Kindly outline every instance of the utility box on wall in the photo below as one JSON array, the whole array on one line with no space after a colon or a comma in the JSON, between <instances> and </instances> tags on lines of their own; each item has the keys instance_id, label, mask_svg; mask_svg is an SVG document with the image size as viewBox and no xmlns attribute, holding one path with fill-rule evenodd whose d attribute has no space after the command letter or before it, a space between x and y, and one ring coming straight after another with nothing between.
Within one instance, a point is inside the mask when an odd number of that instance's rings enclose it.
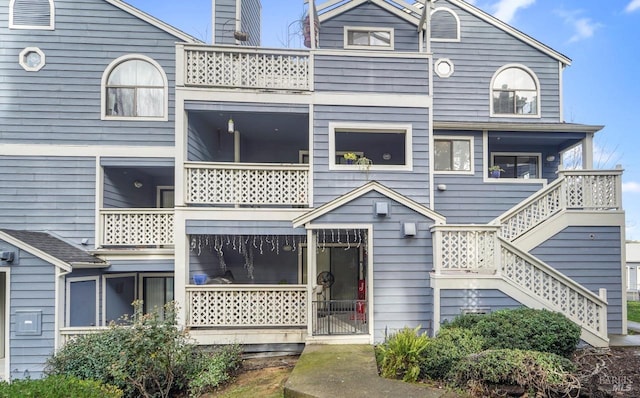
<instances>
[{"instance_id":1,"label":"utility box on wall","mask_svg":"<svg viewBox=\"0 0 640 398\"><path fill-rule=\"evenodd\" d=\"M16 335L21 336L40 336L42 333L42 310L16 310Z\"/></svg>"}]
</instances>

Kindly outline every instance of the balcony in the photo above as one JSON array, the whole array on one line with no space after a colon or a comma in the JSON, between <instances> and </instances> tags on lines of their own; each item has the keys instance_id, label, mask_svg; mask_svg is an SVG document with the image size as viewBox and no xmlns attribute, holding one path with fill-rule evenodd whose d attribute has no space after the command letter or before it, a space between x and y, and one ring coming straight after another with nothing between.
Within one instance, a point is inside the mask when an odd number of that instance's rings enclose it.
<instances>
[{"instance_id":1,"label":"balcony","mask_svg":"<svg viewBox=\"0 0 640 398\"><path fill-rule=\"evenodd\" d=\"M103 247L150 247L174 245L174 218L173 209L135 209L131 208L127 209L117 208L119 209L100 209L100 226L99 245Z\"/></svg>"},{"instance_id":2,"label":"balcony","mask_svg":"<svg viewBox=\"0 0 640 398\"><path fill-rule=\"evenodd\" d=\"M260 207L264 206L305 207L309 205L309 167L305 164L237 163L224 162L214 163L198 163L190 162L185 165L186 179L186 203L192 205L230 205Z\"/></svg>"},{"instance_id":3,"label":"balcony","mask_svg":"<svg viewBox=\"0 0 640 398\"><path fill-rule=\"evenodd\" d=\"M230 285L187 286L188 327L234 327L243 328L247 327L278 328L305 327L307 323L307 289L305 285Z\"/></svg>"},{"instance_id":4,"label":"balcony","mask_svg":"<svg viewBox=\"0 0 640 398\"><path fill-rule=\"evenodd\" d=\"M178 59L183 58L182 64L178 61L178 76L182 76L184 87L219 88L235 88L273 90L309 91L311 87L310 58L308 52L302 51L276 50L215 46L217 47L195 45L183 46L178 45Z\"/></svg>"}]
</instances>

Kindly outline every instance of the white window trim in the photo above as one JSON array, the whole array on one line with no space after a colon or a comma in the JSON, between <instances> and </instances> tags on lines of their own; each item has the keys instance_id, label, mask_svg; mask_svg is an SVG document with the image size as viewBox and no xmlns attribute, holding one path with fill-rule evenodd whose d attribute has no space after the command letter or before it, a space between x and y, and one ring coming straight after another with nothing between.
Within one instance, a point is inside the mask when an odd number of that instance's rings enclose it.
<instances>
[{"instance_id":1,"label":"white window trim","mask_svg":"<svg viewBox=\"0 0 640 398\"><path fill-rule=\"evenodd\" d=\"M19 63L24 70L30 72L36 72L40 70L45 66L46 62L46 58L45 54L42 50L37 47L27 47L21 51L19 55ZM26 55L32 52L36 52L40 57L42 61L36 66L29 66L26 62Z\"/></svg>"},{"instance_id":2,"label":"white window trim","mask_svg":"<svg viewBox=\"0 0 640 398\"><path fill-rule=\"evenodd\" d=\"M344 47L346 49L370 50L383 51L390 51L394 50L394 28L375 27L355 26L344 26L344 35L343 33ZM372 32L370 31L388 32L390 35L390 46L372 46L352 45L348 43L348 33L352 31Z\"/></svg>"},{"instance_id":3,"label":"white window trim","mask_svg":"<svg viewBox=\"0 0 640 398\"><path fill-rule=\"evenodd\" d=\"M489 166L493 166L495 164L494 160L496 156L528 156L537 158L537 171L539 178L532 178L528 179L520 178L513 178L503 177L494 180L502 180L513 183L522 181L532 183L546 183L546 179L542 178L542 153L526 152L490 152L490 162ZM494 179L489 178L490 181Z\"/></svg>"},{"instance_id":4,"label":"white window trim","mask_svg":"<svg viewBox=\"0 0 640 398\"><path fill-rule=\"evenodd\" d=\"M162 195L162 191L167 190L173 190L174 192L174 203L175 201L175 186L166 186L162 185L160 186L156 186L156 208L161 208L161 204L162 200L161 195Z\"/></svg>"},{"instance_id":5,"label":"white window trim","mask_svg":"<svg viewBox=\"0 0 640 398\"><path fill-rule=\"evenodd\" d=\"M508 64L504 65L497 70L492 77L489 88L490 117L503 118L516 118L541 119L541 88L539 80L536 74L529 68L521 64L517 64ZM496 77L505 70L510 68L518 68L523 70L531 76L536 86L536 97L537 101L536 104L537 114L532 115L522 114L498 114L494 113L493 88Z\"/></svg>"},{"instance_id":6,"label":"white window trim","mask_svg":"<svg viewBox=\"0 0 640 398\"><path fill-rule=\"evenodd\" d=\"M367 168L368 171L413 171L412 132L412 124L379 124L375 123L371 124L361 123L337 123L331 122L328 127L329 131L329 170L339 170L348 171L361 170L363 166L356 164L346 165L348 164L336 164L335 160L337 155L345 151L336 151L335 146L335 136L336 130L342 131L353 132L374 133L378 132L383 133L396 133L405 135L405 165L377 165L374 163Z\"/></svg>"},{"instance_id":7,"label":"white window trim","mask_svg":"<svg viewBox=\"0 0 640 398\"><path fill-rule=\"evenodd\" d=\"M15 0L11 0L9 8L9 29L17 29L40 30L55 30L55 9L54 0L48 0L50 9L50 20L48 26L32 25L18 25L14 24L14 10Z\"/></svg>"},{"instance_id":8,"label":"white window trim","mask_svg":"<svg viewBox=\"0 0 640 398\"><path fill-rule=\"evenodd\" d=\"M474 137L472 136L443 135L442 135L434 135L434 174L443 175L475 175ZM449 141L453 140L460 141L469 141L470 147L470 158L471 166L470 170L454 170L448 171L444 170L440 171L435 169L435 142L439 140L445 140Z\"/></svg>"},{"instance_id":9,"label":"white window trim","mask_svg":"<svg viewBox=\"0 0 640 398\"><path fill-rule=\"evenodd\" d=\"M103 73L101 83L101 120L117 120L140 121L168 121L168 117L169 109L168 110L169 99L168 80L165 72L161 65L151 58L140 54L129 54L120 57L111 62L107 67ZM145 61L153 65L160 73L163 79L164 99L163 109L165 114L161 117L136 117L108 116L106 113L106 88L108 79L114 68L119 65L119 64L131 60L138 60Z\"/></svg>"},{"instance_id":10,"label":"white window trim","mask_svg":"<svg viewBox=\"0 0 640 398\"><path fill-rule=\"evenodd\" d=\"M460 42L461 35L460 20L457 14L451 9L447 7L437 7L431 11L431 18L437 12L447 12L451 14L455 18L456 22L456 38L452 39L444 38L437 38L431 37L431 42Z\"/></svg>"},{"instance_id":11,"label":"white window trim","mask_svg":"<svg viewBox=\"0 0 640 398\"><path fill-rule=\"evenodd\" d=\"M71 283L77 282L90 281L95 281L96 290L95 293L95 301L96 305L95 310L96 318L94 324L96 327L100 325L99 321L100 317L100 311L99 313L100 305L100 285L99 276L89 276L87 277L72 277L66 279L65 306L65 327L70 327L70 298L71 300L70 293L71 293L70 288Z\"/></svg>"},{"instance_id":12,"label":"white window trim","mask_svg":"<svg viewBox=\"0 0 640 398\"><path fill-rule=\"evenodd\" d=\"M174 290L173 294L174 296L174 301L176 297L176 281L175 274L170 272L158 272L154 273L139 273L137 278L138 286L137 296L139 300L144 300L144 279L148 278L157 277L165 277L163 278L169 277L174 278ZM143 304L144 309L145 304Z\"/></svg>"},{"instance_id":13,"label":"white window trim","mask_svg":"<svg viewBox=\"0 0 640 398\"><path fill-rule=\"evenodd\" d=\"M119 278L132 277L134 278L134 296L135 300L138 300L138 291L135 287L138 286L137 279L139 274L135 273L125 273L121 274L112 274L106 275L106 274L102 276L102 284L104 288L102 290L102 315L103 313L102 322L102 326L108 326L106 323L106 279L115 278Z\"/></svg>"},{"instance_id":14,"label":"white window trim","mask_svg":"<svg viewBox=\"0 0 640 398\"><path fill-rule=\"evenodd\" d=\"M454 73L455 69L454 63L448 58L439 58L434 64L434 70L437 75L441 78L447 78L451 76ZM441 63L448 63L451 69L450 72L445 74L439 72L438 67Z\"/></svg>"}]
</instances>

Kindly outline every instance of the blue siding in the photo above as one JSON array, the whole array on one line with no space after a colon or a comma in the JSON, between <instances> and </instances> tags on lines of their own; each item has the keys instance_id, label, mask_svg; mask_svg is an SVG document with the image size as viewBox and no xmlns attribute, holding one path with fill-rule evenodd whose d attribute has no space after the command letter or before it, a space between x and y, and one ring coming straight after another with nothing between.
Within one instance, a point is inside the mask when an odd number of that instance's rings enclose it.
<instances>
[{"instance_id":1,"label":"blue siding","mask_svg":"<svg viewBox=\"0 0 640 398\"><path fill-rule=\"evenodd\" d=\"M3 188L0 192L0 216L3 228L20 230L27 229L37 231L53 231L62 237L78 242L83 238L92 238L95 233L95 158L47 157L18 157L0 156L0 182Z\"/></svg>"},{"instance_id":2,"label":"blue siding","mask_svg":"<svg viewBox=\"0 0 640 398\"><path fill-rule=\"evenodd\" d=\"M522 304L498 290L490 289L468 289L462 290L446 289L440 291L441 303L440 301L441 322L450 321L457 316L462 314L464 310L472 310L485 309L489 312L493 312L500 309L512 309L521 307Z\"/></svg>"},{"instance_id":3,"label":"blue siding","mask_svg":"<svg viewBox=\"0 0 640 398\"><path fill-rule=\"evenodd\" d=\"M395 58L381 56L325 55L318 53L314 58L314 86L316 91L331 91L412 94L429 95L429 60L423 56Z\"/></svg>"},{"instance_id":4,"label":"blue siding","mask_svg":"<svg viewBox=\"0 0 640 398\"><path fill-rule=\"evenodd\" d=\"M241 3L241 23L242 31L249 33L249 40L246 42L241 44L252 46L260 46L261 40L260 33L261 35L261 5L260 0L243 0Z\"/></svg>"},{"instance_id":5,"label":"blue siding","mask_svg":"<svg viewBox=\"0 0 640 398\"><path fill-rule=\"evenodd\" d=\"M55 4L56 12L56 27L55 31L41 30L7 30L7 17L5 13L0 30L3 40L3 49L0 53L0 72L4 78L0 80L0 140L5 143L118 145L174 145L174 121L175 42L177 38L145 22L102 0L57 0ZM101 82L104 71L111 62L121 56L130 54L143 54L153 59L161 65L169 81L169 121L121 121L100 119ZM26 47L36 45L46 54L46 65L39 72L27 72L17 63L17 55ZM6 3L1 9L6 12Z\"/></svg>"},{"instance_id":6,"label":"blue siding","mask_svg":"<svg viewBox=\"0 0 640 398\"><path fill-rule=\"evenodd\" d=\"M376 5L371 3L365 3L334 17L322 23L320 29L320 48L325 49L344 49L344 26L356 27L358 26L382 28L394 28L395 41L394 50L399 51L416 52L419 48L419 35L415 26L404 19L392 14Z\"/></svg>"},{"instance_id":7,"label":"blue siding","mask_svg":"<svg viewBox=\"0 0 640 398\"><path fill-rule=\"evenodd\" d=\"M445 1L437 3L439 7L447 6L459 16L461 27L461 41L457 43L432 43L433 59L448 58L455 64L455 71L451 77L443 79L434 74L434 121L509 121L515 118L490 118L490 83L494 74L501 66L512 63L522 64L530 68L537 76L541 85L541 119L516 119L522 121L560 122L560 89L559 62L507 33L488 23Z\"/></svg>"},{"instance_id":8,"label":"blue siding","mask_svg":"<svg viewBox=\"0 0 640 398\"><path fill-rule=\"evenodd\" d=\"M368 254L372 260L374 280L373 284L375 328L374 337L377 342L384 340L385 334L398 330L406 326L413 327L420 325L425 329L432 328L432 318L433 292L430 286L429 272L433 269L432 238L429 229L433 221L376 192L370 192L316 219L312 223L356 223L373 225L373 253ZM402 222L417 222L417 236L406 239L401 232ZM374 206L379 200L389 203L389 216L380 218L374 214Z\"/></svg>"},{"instance_id":9,"label":"blue siding","mask_svg":"<svg viewBox=\"0 0 640 398\"><path fill-rule=\"evenodd\" d=\"M236 0L213 0L215 13L214 18L215 39L213 44L235 44L234 36L236 15Z\"/></svg>"},{"instance_id":10,"label":"blue siding","mask_svg":"<svg viewBox=\"0 0 640 398\"><path fill-rule=\"evenodd\" d=\"M439 135L452 136L472 136L474 144L474 175L456 174L434 174L435 185L444 184L448 188L444 191L436 190L434 198L435 204L435 210L446 217L448 223L484 224L489 222L540 189L543 185L539 183L505 183L503 179L499 182L484 182L484 178L487 168L483 163L483 153L482 132L462 131L443 131L434 133L434 139Z\"/></svg>"},{"instance_id":11,"label":"blue siding","mask_svg":"<svg viewBox=\"0 0 640 398\"><path fill-rule=\"evenodd\" d=\"M55 325L55 267L29 253L10 246L0 240L4 249L15 251L19 259L12 264L10 271L10 337L10 374L12 378L39 378L43 376L44 364L54 351ZM40 311L42 316L42 333L38 335L17 335L16 311L32 310Z\"/></svg>"},{"instance_id":12,"label":"blue siding","mask_svg":"<svg viewBox=\"0 0 640 398\"><path fill-rule=\"evenodd\" d=\"M597 294L600 288L607 288L608 310L608 328L610 334L622 334L622 308L625 298L622 289L622 267L625 261L621 257L621 232L619 227L595 226L568 227L530 252L531 253L578 283Z\"/></svg>"},{"instance_id":13,"label":"blue siding","mask_svg":"<svg viewBox=\"0 0 640 398\"><path fill-rule=\"evenodd\" d=\"M108 260L111 266L103 271L106 274L136 272L174 272L174 260L162 258L163 259L147 260L143 259L131 260Z\"/></svg>"},{"instance_id":14,"label":"blue siding","mask_svg":"<svg viewBox=\"0 0 640 398\"><path fill-rule=\"evenodd\" d=\"M377 181L422 204L427 205L429 201L428 188L429 184L428 171L428 132L428 109L422 108L365 107L349 106L319 106L314 106L314 160L314 205L318 206L331 200L371 180ZM413 141L413 171L383 171L371 170L367 173L360 170L329 170L329 126L331 122L363 123L367 124L382 123L399 123L412 125Z\"/></svg>"}]
</instances>

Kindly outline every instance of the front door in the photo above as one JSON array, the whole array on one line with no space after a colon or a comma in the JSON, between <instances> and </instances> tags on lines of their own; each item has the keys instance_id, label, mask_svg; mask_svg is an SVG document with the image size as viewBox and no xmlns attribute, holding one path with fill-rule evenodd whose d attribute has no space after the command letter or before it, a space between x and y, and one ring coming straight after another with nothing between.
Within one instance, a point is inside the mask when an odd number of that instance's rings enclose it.
<instances>
[{"instance_id":1,"label":"front door","mask_svg":"<svg viewBox=\"0 0 640 398\"><path fill-rule=\"evenodd\" d=\"M314 298L314 308L313 331L314 335L353 334L368 333L364 311L366 299L364 295L365 264L364 251L362 247L334 244L318 250L316 260L317 268L316 283L319 287Z\"/></svg>"}]
</instances>

